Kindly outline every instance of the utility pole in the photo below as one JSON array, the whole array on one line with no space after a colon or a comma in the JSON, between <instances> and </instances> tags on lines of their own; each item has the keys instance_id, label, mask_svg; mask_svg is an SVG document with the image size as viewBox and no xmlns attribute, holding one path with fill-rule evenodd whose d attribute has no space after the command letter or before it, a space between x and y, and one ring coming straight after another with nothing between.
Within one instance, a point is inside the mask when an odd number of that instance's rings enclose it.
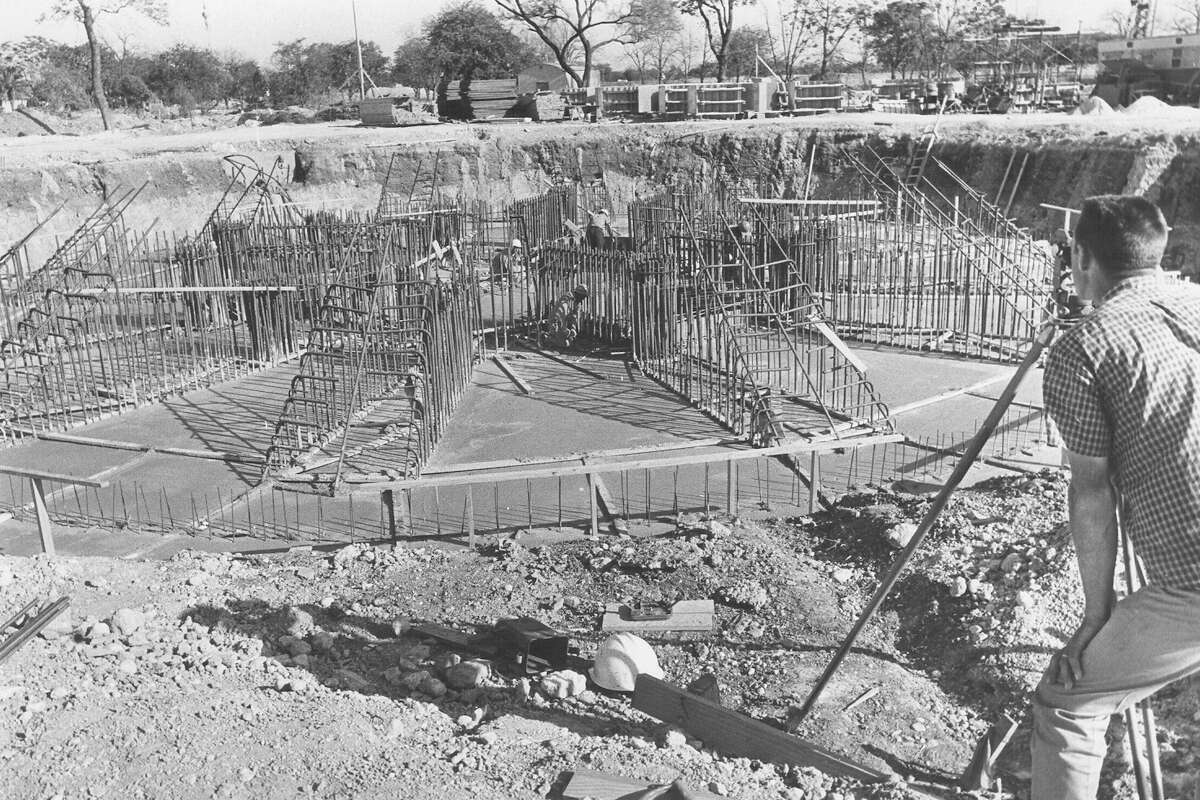
<instances>
[{"instance_id":1,"label":"utility pole","mask_svg":"<svg viewBox=\"0 0 1200 800\"><path fill-rule=\"evenodd\" d=\"M355 0L351 0L353 23L358 65L358 75L360 87L360 99L365 99L365 74L363 66L361 42L359 36L357 23L356 4Z\"/></svg>"}]
</instances>

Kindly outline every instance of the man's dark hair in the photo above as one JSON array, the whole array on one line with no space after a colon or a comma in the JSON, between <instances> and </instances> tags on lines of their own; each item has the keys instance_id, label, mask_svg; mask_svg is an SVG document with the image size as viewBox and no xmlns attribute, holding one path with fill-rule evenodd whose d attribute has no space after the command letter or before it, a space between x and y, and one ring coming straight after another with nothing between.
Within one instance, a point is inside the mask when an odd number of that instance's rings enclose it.
<instances>
[{"instance_id":1,"label":"man's dark hair","mask_svg":"<svg viewBox=\"0 0 1200 800\"><path fill-rule=\"evenodd\" d=\"M1088 198L1083 202L1080 216L1075 228L1075 243L1090 254L1105 272L1115 276L1158 267L1165 249L1168 233L1164 216L1156 205L1142 197L1129 195L1102 195Z\"/></svg>"}]
</instances>

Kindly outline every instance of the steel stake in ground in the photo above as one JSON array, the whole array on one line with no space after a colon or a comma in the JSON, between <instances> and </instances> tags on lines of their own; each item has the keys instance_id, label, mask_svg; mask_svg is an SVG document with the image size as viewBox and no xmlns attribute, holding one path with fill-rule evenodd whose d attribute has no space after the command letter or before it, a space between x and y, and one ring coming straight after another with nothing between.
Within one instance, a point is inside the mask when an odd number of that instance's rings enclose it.
<instances>
[{"instance_id":1,"label":"steel stake in ground","mask_svg":"<svg viewBox=\"0 0 1200 800\"><path fill-rule=\"evenodd\" d=\"M850 631L803 705L788 715L787 728L794 731L808 715L850 651L864 627L876 613L897 582L900 576L944 509L950 497L962 481L1005 414L1024 378L1037 362L1042 352L1052 339L1056 328L1055 320L1043 324L1028 352L962 456L948 480L935 498L908 544L901 552L872 598Z\"/></svg>"}]
</instances>

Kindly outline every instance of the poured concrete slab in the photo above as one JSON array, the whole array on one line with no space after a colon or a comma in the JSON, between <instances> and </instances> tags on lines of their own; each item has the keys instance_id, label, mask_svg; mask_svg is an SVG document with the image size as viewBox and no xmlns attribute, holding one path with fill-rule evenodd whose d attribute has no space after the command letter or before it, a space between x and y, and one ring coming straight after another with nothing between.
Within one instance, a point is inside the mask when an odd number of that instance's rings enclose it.
<instances>
[{"instance_id":1,"label":"poured concrete slab","mask_svg":"<svg viewBox=\"0 0 1200 800\"><path fill-rule=\"evenodd\" d=\"M49 442L30 442L0 452L0 463L81 476L109 474L114 486L101 490L53 492L51 506L56 515L77 521L60 535L60 552L165 557L186 546L202 549L256 549L322 541L430 537L465 543L472 522L479 531L587 527L590 507L587 482L582 476L412 492L386 500L379 496L319 496L257 488L262 470L258 466ZM732 437L724 428L671 391L638 372L624 354L593 351L551 354L515 349L504 355L515 381L490 359L480 363L453 419L423 473L432 474L482 462L533 461L615 451L681 449L718 458L715 463L668 470L619 470L602 476L615 513L640 526L681 511L726 507L729 473L719 454L745 446L715 445ZM264 457L297 364L292 363L75 429L76 435ZM952 445L961 441L986 414L1015 367L854 344L881 399L894 408L938 398L897 416L897 429L916 438ZM738 508L805 509L808 490L780 463L763 459L739 465L736 476ZM879 468L922 480L953 462L894 444L874 452L825 457L822 466L826 486L836 493L863 473L863 458L879 459ZM0 553L33 553L39 544L27 520L0 524ZM395 456L386 448L368 448L351 466L383 469ZM30 501L27 487L0 479L0 499L19 506ZM1033 424L1035 410L1016 408L1005 422L1009 436ZM1040 371L1033 371L1017 397L1025 403L1040 405ZM89 525L97 518L128 520L128 528ZM941 395L992 381L972 394Z\"/></svg>"},{"instance_id":2,"label":"poured concrete slab","mask_svg":"<svg viewBox=\"0 0 1200 800\"><path fill-rule=\"evenodd\" d=\"M670 390L643 375L623 357L572 355L563 358L575 368L532 351L513 351L504 357L514 372L533 390L528 395L490 359L477 366L471 383L455 414L453 423L436 448L426 473L461 464L508 459L518 460L626 448L679 444L697 440L730 437L730 433Z\"/></svg>"}]
</instances>

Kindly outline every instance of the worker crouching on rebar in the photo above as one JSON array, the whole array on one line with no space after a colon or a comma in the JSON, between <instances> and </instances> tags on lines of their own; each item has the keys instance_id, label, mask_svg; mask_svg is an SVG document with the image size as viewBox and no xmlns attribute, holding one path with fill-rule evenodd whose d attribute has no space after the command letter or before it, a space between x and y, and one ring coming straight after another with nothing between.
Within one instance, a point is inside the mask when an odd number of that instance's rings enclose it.
<instances>
[{"instance_id":1,"label":"worker crouching on rebar","mask_svg":"<svg viewBox=\"0 0 1200 800\"><path fill-rule=\"evenodd\" d=\"M1111 715L1128 709L1167 684L1200 670L1200 402L1200 286L1166 278L1160 268L1168 229L1159 208L1139 197L1101 196L1085 200L1075 232L1071 268L1076 292L1096 308L1056 342L1048 357L1044 379L1045 406L1061 432L1071 468L1069 515L1085 600L1082 623L1053 658L1034 695L1032 800L1071 800L1096 797L1105 747L1105 734ZM1124 533L1144 562L1145 584L1117 603L1113 585L1118 549L1118 516Z\"/></svg>"},{"instance_id":2,"label":"worker crouching on rebar","mask_svg":"<svg viewBox=\"0 0 1200 800\"><path fill-rule=\"evenodd\" d=\"M588 286L580 284L575 287L572 292L561 296L553 308L543 335L544 340L554 347L563 349L571 347L579 336L582 306L589 296Z\"/></svg>"}]
</instances>

